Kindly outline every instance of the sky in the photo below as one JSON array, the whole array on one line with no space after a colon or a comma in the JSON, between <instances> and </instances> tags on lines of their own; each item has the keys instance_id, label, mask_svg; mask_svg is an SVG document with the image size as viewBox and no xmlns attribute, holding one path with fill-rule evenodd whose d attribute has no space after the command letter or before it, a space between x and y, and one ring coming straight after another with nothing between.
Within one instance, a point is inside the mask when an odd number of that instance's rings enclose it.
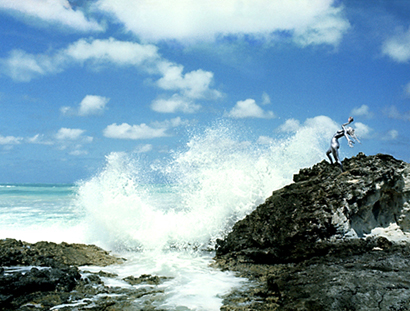
<instances>
[{"instance_id":1,"label":"sky","mask_svg":"<svg viewBox=\"0 0 410 311\"><path fill-rule=\"evenodd\" d=\"M224 122L243 131L245 137L254 143L269 144L282 135L291 135L313 124L337 130L352 115L355 120L352 125L361 141L349 154L361 152L368 154L387 153L410 163L410 2L406 0L335 0L97 0L0 0L0 183L69 183L92 176L103 166L106 156L112 152L128 152L154 161L187 144L192 129L205 129L215 123ZM348 149L347 142L341 142L341 149Z\"/></svg>"}]
</instances>

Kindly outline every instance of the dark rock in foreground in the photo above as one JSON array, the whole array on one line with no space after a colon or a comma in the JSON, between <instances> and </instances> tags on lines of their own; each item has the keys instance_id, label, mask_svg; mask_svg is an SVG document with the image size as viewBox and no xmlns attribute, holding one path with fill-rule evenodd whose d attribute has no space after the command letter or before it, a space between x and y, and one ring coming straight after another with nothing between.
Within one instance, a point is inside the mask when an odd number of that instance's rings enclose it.
<instances>
[{"instance_id":1,"label":"dark rock in foreground","mask_svg":"<svg viewBox=\"0 0 410 311\"><path fill-rule=\"evenodd\" d=\"M112 256L106 251L94 245L74 244L63 243L59 244L48 242L39 242L32 244L12 239L0 240L0 262L2 266L16 266L20 265L27 266L49 266L53 267L74 265L79 266L92 265L101 266L122 263L122 259Z\"/></svg>"},{"instance_id":2,"label":"dark rock in foreground","mask_svg":"<svg viewBox=\"0 0 410 311\"><path fill-rule=\"evenodd\" d=\"M375 228L393 228L404 237L410 230L409 220L410 206L410 165L387 155L366 156L360 155L343 161L344 171L324 161L308 169L302 169L294 178L294 183L274 192L265 202L243 220L237 222L226 239L218 242L216 261L218 266L227 269L238 271L240 275L255 281L255 289L245 292L235 291L225 299L223 310L410 310L410 247L407 242L393 243L383 237L369 236Z\"/></svg>"},{"instance_id":3,"label":"dark rock in foreground","mask_svg":"<svg viewBox=\"0 0 410 311\"><path fill-rule=\"evenodd\" d=\"M123 263L124 259L118 258L93 245L41 242L33 244L11 239L0 240L0 310L35 310L39 311L48 310L58 306L58 310L159 310L152 306L152 302L158 299L155 295L164 293L156 287L166 278L156 276L146 275L139 277L130 276L124 279L144 284L151 285L144 288L126 287L109 287L104 285L102 278L114 278L118 276L102 271L95 273L84 271L80 271L79 266L104 266Z\"/></svg>"}]
</instances>

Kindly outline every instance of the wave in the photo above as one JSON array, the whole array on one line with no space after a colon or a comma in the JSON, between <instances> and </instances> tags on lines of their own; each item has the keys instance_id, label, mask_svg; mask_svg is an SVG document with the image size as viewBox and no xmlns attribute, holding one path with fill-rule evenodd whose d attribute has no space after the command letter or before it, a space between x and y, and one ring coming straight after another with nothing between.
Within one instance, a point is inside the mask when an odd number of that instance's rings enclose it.
<instances>
[{"instance_id":1,"label":"wave","mask_svg":"<svg viewBox=\"0 0 410 311\"><path fill-rule=\"evenodd\" d=\"M270 140L269 144L261 144L244 138L243 131L225 122L218 122L200 133L191 133L187 143L183 149L172 152L169 158L151 163L146 163L135 155L117 152L109 154L106 158L106 165L97 175L79 184L77 203L86 215L88 237L90 241L110 249L131 249L198 248L213 248L217 239L225 236L231 229L234 223L248 214L268 197L272 191L290 183L294 174L302 167L310 166L323 158L332 129L318 128L320 123L302 127L290 136ZM153 183L159 177L161 185Z\"/></svg>"}]
</instances>

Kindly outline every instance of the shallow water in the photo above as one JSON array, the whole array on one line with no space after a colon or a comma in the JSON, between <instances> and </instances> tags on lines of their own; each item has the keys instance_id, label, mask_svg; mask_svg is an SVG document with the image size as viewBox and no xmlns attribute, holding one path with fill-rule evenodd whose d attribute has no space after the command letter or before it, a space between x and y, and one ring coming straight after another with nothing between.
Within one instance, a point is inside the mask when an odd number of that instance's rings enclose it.
<instances>
[{"instance_id":1,"label":"shallow water","mask_svg":"<svg viewBox=\"0 0 410 311\"><path fill-rule=\"evenodd\" d=\"M107 155L105 165L98 174L72 185L10 184L0 185L0 238L14 238L29 242L45 241L94 244L128 259L125 264L106 267L102 270L118 274L117 278L104 280L109 284L130 286L120 279L132 275L136 277L144 274L172 277L161 285L165 292L157 305L170 310L218 310L222 304L222 296L235 287L244 285L248 281L235 277L232 273L219 271L209 266L212 260L216 239L225 237L236 222L246 216L275 190L291 182L294 173L323 159L328 133L317 134L315 126L303 128L289 137L263 144L244 139L242 133L218 124L198 134L192 134L186 145L163 160L147 163L133 154L113 153ZM100 267L88 268L100 271Z\"/></svg>"}]
</instances>

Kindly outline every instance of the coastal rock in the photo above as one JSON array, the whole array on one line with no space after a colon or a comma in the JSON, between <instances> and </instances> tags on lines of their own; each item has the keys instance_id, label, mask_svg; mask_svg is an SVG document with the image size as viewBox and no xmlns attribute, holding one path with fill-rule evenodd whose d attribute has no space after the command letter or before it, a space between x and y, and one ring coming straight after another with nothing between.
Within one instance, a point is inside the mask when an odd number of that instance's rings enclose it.
<instances>
[{"instance_id":1,"label":"coastal rock","mask_svg":"<svg viewBox=\"0 0 410 311\"><path fill-rule=\"evenodd\" d=\"M310 168L302 169L294 178L294 183L276 191L252 213L234 225L232 232L224 239L217 242L216 265L223 269L237 271L240 276L250 279L254 287L250 290L238 289L226 296L222 310L410 310L410 254L409 235L410 165L383 154L368 157L361 153L354 157L343 161L344 173L336 166L323 161Z\"/></svg>"},{"instance_id":2,"label":"coastal rock","mask_svg":"<svg viewBox=\"0 0 410 311\"><path fill-rule=\"evenodd\" d=\"M94 245L76 244L72 244L64 243L58 244L50 242L38 242L33 244L13 239L0 240L0 261L2 266L30 265L33 266L68 266L72 265L79 266L90 265L105 266L118 263L122 263L123 259L112 256L106 251Z\"/></svg>"},{"instance_id":3,"label":"coastal rock","mask_svg":"<svg viewBox=\"0 0 410 311\"><path fill-rule=\"evenodd\" d=\"M246 257L250 260L261 263L276 263L295 262L306 259L318 253L323 253L327 247L321 242L350 237L364 237L369 234L376 228L387 228L394 225L403 232L410 232L410 165L387 155L366 156L362 152L357 156L343 161L344 173L339 168L324 161L317 164L310 169L302 169L294 178L294 183L276 191L249 215L235 224L231 233L223 240L217 242L217 256L234 253Z\"/></svg>"},{"instance_id":4,"label":"coastal rock","mask_svg":"<svg viewBox=\"0 0 410 311\"><path fill-rule=\"evenodd\" d=\"M94 273L85 270L81 271L80 266L104 266L123 263L124 259L118 258L93 245L41 242L32 244L12 239L0 240L0 310L35 310L39 311L56 309L64 310L160 310L152 305L163 297L163 290L157 286L167 278L153 275L143 275L137 278L131 276L124 279L128 281L133 281L137 284L142 283L148 285L141 288L131 286L124 282L124 286L106 286L102 279L113 279L117 282L122 282L116 274L101 271Z\"/></svg>"}]
</instances>

